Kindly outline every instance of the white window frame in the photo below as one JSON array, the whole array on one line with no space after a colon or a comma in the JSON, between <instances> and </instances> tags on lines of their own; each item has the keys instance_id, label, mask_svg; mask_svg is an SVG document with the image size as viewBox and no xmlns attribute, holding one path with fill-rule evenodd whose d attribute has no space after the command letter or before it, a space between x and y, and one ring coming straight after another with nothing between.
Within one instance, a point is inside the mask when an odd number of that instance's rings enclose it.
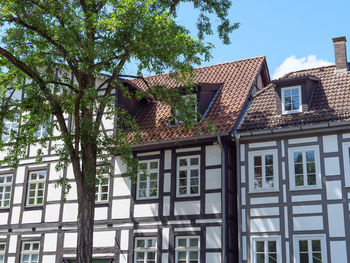
<instances>
[{"instance_id":1,"label":"white window frame","mask_svg":"<svg viewBox=\"0 0 350 263\"><path fill-rule=\"evenodd\" d=\"M155 254L155 262L157 262L157 240L158 242L157 237L137 237L135 238L134 257L134 263L138 263L137 258L137 253L139 252L143 252L145 253L144 262L142 263L147 263L148 261L147 262L148 257L147 257L149 252L154 252ZM144 248L140 248L136 247L136 245L138 240L144 240L145 244L145 246ZM148 241L150 240L155 240L155 246L153 247L148 247Z\"/></svg>"},{"instance_id":2,"label":"white window frame","mask_svg":"<svg viewBox=\"0 0 350 263\"><path fill-rule=\"evenodd\" d=\"M0 174L0 178L3 177L4 177L4 182L2 183L0 183L0 187L3 187L2 197L1 195L0 199L0 208L9 207L11 203L12 188L13 180L13 174ZM7 187L10 187L9 198L7 199L5 199L5 193L9 193L5 191ZM11 182L6 182L8 177L12 177ZM8 200L9 202L7 206L4 205L5 200Z\"/></svg>"},{"instance_id":3,"label":"white window frame","mask_svg":"<svg viewBox=\"0 0 350 263\"><path fill-rule=\"evenodd\" d=\"M96 184L95 187L95 202L98 203L107 203L109 200L110 183L110 179L108 175L103 175L101 179L105 179L107 180L107 198L106 200L102 200L102 194L105 194L105 192L102 192L103 185L104 186L106 186L105 184L101 184L101 180L99 180L99 184Z\"/></svg>"},{"instance_id":4,"label":"white window frame","mask_svg":"<svg viewBox=\"0 0 350 263\"><path fill-rule=\"evenodd\" d=\"M198 110L198 103L197 94L187 94L189 95L184 95L182 96L183 100L187 103L191 98L194 98L196 102L195 107L195 112L197 116ZM178 120L177 117L179 113L176 109L174 116L175 115L174 123L178 125L179 124L183 124L183 121Z\"/></svg>"},{"instance_id":5,"label":"white window frame","mask_svg":"<svg viewBox=\"0 0 350 263\"><path fill-rule=\"evenodd\" d=\"M196 251L198 254L198 262L200 262L201 249L200 240L200 236L176 236L175 241L175 263L178 263L178 252L186 252L186 263L190 263L190 261L189 256L190 252ZM198 246L197 248L191 247L189 245L190 239L194 239L192 238L197 238L198 240ZM178 240L180 239L186 239L186 247L179 247L178 244Z\"/></svg>"},{"instance_id":6,"label":"white window frame","mask_svg":"<svg viewBox=\"0 0 350 263\"><path fill-rule=\"evenodd\" d=\"M350 146L350 142L346 142L342 144L343 154L344 171L345 181L345 186L350 186L350 157L349 152Z\"/></svg>"},{"instance_id":7,"label":"white window frame","mask_svg":"<svg viewBox=\"0 0 350 263\"><path fill-rule=\"evenodd\" d=\"M288 151L289 161L288 159L289 170L290 190L295 190L314 189L318 189L322 188L321 172L320 165L320 161L319 146L317 145L312 145L314 146L295 147L289 148ZM306 152L308 151L314 151L315 165L316 181L316 185L312 185L296 186L295 183L294 159L294 153L297 152ZM303 157L303 169L304 183L308 181L304 179L306 178L307 180L307 176L305 173L306 169L305 165L306 161Z\"/></svg>"},{"instance_id":8,"label":"white window frame","mask_svg":"<svg viewBox=\"0 0 350 263\"><path fill-rule=\"evenodd\" d=\"M279 236L252 236L250 240L251 240L251 262L253 263L257 263L256 260L256 242L259 241L263 241L264 243L265 249L264 254L265 252L265 262L268 262L268 260L266 260L268 256L268 252L267 247L268 241L276 241L277 262L278 263L282 263L282 256L281 241L281 237Z\"/></svg>"},{"instance_id":9,"label":"white window frame","mask_svg":"<svg viewBox=\"0 0 350 263\"><path fill-rule=\"evenodd\" d=\"M176 187L176 196L179 197L189 197L200 196L201 189L200 189L201 169L200 171L201 160L200 155L190 155L188 156L178 156L177 159L177 166ZM194 194L190 194L191 188L191 181L190 170L195 170L193 169L198 169L198 193ZM187 179L186 177L187 183L187 189L186 194L180 194L180 171L184 170L188 171L187 172ZM186 168L180 167L180 159L186 159L189 164ZM190 165L190 159L193 158L198 158L198 165Z\"/></svg>"},{"instance_id":10,"label":"white window frame","mask_svg":"<svg viewBox=\"0 0 350 263\"><path fill-rule=\"evenodd\" d=\"M279 187L278 185L279 181L278 164L278 154L277 149L273 149L271 150L265 150L251 151L248 153L249 171L249 191L252 192L265 192L278 191ZM254 174L255 176L254 167L254 157L258 156L262 156L262 172L263 186L266 185L264 181L266 177L265 173L265 161L263 157L267 155L272 155L273 157L273 163L274 183L274 187L272 188L263 187L260 189L255 189L254 184Z\"/></svg>"},{"instance_id":11,"label":"white window frame","mask_svg":"<svg viewBox=\"0 0 350 263\"><path fill-rule=\"evenodd\" d=\"M29 255L29 261L27 261L28 263L39 262L39 256L40 246L40 242L38 241L23 241L21 247L21 263L24 263L23 257L26 255ZM24 251L24 247L26 244L30 244L30 250L28 250ZM38 260L37 261L33 261L32 259L33 255L37 255ZM33 250L33 246L34 244L38 244L38 248L37 250Z\"/></svg>"},{"instance_id":12,"label":"white window frame","mask_svg":"<svg viewBox=\"0 0 350 263\"><path fill-rule=\"evenodd\" d=\"M41 206L44 204L45 190L47 174L47 171L45 170L38 170L36 171L30 171L28 175L27 190L27 194L26 205L29 206ZM33 185L31 184L35 184L35 189L34 204L30 204L29 199L30 201L30 185ZM31 175L37 173L38 175L42 172L46 173L45 174L45 178L43 179L37 179L33 180L31 179ZM38 196L39 186L40 183L43 183L43 190L42 188L43 193L42 197L40 196ZM42 203L38 203L38 198L42 198Z\"/></svg>"},{"instance_id":13,"label":"white window frame","mask_svg":"<svg viewBox=\"0 0 350 263\"><path fill-rule=\"evenodd\" d=\"M5 261L6 244L6 242L0 242L0 245L5 247L4 248L3 250L0 250L0 259L0 263L4 263ZM2 256L3 258L2 260L1 258Z\"/></svg>"},{"instance_id":14,"label":"white window frame","mask_svg":"<svg viewBox=\"0 0 350 263\"><path fill-rule=\"evenodd\" d=\"M295 235L293 236L294 250L294 263L300 263L299 242L301 240L320 240L321 242L321 248L322 262L327 262L327 251L326 236L323 234L313 234L309 235ZM310 245L308 241L308 248L309 246L308 253L310 254Z\"/></svg>"},{"instance_id":15,"label":"white window frame","mask_svg":"<svg viewBox=\"0 0 350 263\"><path fill-rule=\"evenodd\" d=\"M159 197L159 173L160 169L159 165L160 165L159 159L153 159L151 160L145 160L139 161L139 164L147 164L147 167L146 172L148 176L147 175L146 182L147 183L146 190L146 197L142 197L139 195L140 185L140 177L142 173L142 171L139 172L137 176L137 180L136 195L137 200L156 199ZM155 196L150 196L150 185L151 181L150 174L152 173L157 173L157 195ZM153 169L150 168L150 164L154 162L157 162L157 168Z\"/></svg>"},{"instance_id":16,"label":"white window frame","mask_svg":"<svg viewBox=\"0 0 350 263\"><path fill-rule=\"evenodd\" d=\"M302 99L301 86L291 86L289 87L281 88L281 92L282 108L282 114L289 114L298 113L302 112ZM299 97L299 108L294 110L285 110L285 91L291 90L289 91L295 90L293 89L298 89Z\"/></svg>"}]
</instances>

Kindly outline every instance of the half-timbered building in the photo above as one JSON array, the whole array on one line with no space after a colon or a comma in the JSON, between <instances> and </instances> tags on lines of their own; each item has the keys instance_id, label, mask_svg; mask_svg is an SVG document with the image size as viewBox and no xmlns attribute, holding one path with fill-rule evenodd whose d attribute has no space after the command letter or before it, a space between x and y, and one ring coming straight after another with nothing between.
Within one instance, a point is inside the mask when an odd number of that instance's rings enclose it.
<instances>
[{"instance_id":1,"label":"half-timbered building","mask_svg":"<svg viewBox=\"0 0 350 263\"><path fill-rule=\"evenodd\" d=\"M241 245L239 262L275 262L279 263L334 262L341 263L350 262L350 226L349 222L350 198L350 83L350 74L346 56L345 37L333 39L335 51L335 65L293 72L273 82L265 88L255 94L247 113L235 136L237 151L237 160L239 183L239 222L240 226L239 237Z\"/></svg>"},{"instance_id":2,"label":"half-timbered building","mask_svg":"<svg viewBox=\"0 0 350 263\"><path fill-rule=\"evenodd\" d=\"M138 101L122 97L116 89L112 93L117 105L125 108L134 116L140 127L141 143L133 146L134 155L150 176L139 175L135 183L122 176L125 167L118 156L111 156L111 176L106 177L96 188L96 198L94 244L94 256L95 262L139 263L144 262L236 262L238 253L238 238L235 147L230 136L239 121L251 95L270 83L269 75L264 57L253 58L196 69L194 79L196 86L196 108L202 117L198 120L201 130L186 130L180 122L171 122L171 107L151 99ZM77 194L71 165L59 173L55 168L57 161L53 145L48 141L48 150L41 155L41 164L36 163L36 145L28 146L28 157L20 160L18 169L12 170L6 167L0 168L0 263L29 262L51 263L74 262L77 236ZM168 74L145 78L148 85L165 84L170 88L178 88L178 84ZM69 179L71 188L65 202L62 202L64 189L54 187L59 178ZM114 134L114 119L104 118L102 128L108 134ZM137 79L124 82L129 88L146 89L147 87L142 80ZM207 120L215 126L215 132L210 132L206 127ZM66 119L70 129L75 129L71 117L67 115ZM18 128L17 123L6 123L9 130ZM38 131L37 137L45 136L45 130ZM20 98L21 94L11 94Z\"/></svg>"}]
</instances>

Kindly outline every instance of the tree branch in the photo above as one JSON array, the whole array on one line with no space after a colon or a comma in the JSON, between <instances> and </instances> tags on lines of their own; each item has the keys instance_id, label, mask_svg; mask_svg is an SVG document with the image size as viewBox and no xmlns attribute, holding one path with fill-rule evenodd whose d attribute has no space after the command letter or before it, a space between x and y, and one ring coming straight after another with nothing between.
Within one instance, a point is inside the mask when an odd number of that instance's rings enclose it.
<instances>
[{"instance_id":1,"label":"tree branch","mask_svg":"<svg viewBox=\"0 0 350 263\"><path fill-rule=\"evenodd\" d=\"M56 81L50 81L46 82L49 84L53 84L58 85L65 86L69 88L75 93L78 94L78 91L71 85L67 83Z\"/></svg>"},{"instance_id":2,"label":"tree branch","mask_svg":"<svg viewBox=\"0 0 350 263\"><path fill-rule=\"evenodd\" d=\"M173 4L171 6L169 10L169 17L175 13L177 5L179 4L180 0L173 0Z\"/></svg>"}]
</instances>

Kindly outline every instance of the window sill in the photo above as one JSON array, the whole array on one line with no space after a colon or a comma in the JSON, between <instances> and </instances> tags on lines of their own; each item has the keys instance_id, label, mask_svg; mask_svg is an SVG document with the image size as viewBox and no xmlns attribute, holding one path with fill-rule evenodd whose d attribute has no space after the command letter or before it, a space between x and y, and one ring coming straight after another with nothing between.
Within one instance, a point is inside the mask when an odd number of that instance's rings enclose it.
<instances>
[{"instance_id":1,"label":"window sill","mask_svg":"<svg viewBox=\"0 0 350 263\"><path fill-rule=\"evenodd\" d=\"M10 212L8 211L10 211L10 207L0 207L0 213Z\"/></svg>"},{"instance_id":2,"label":"window sill","mask_svg":"<svg viewBox=\"0 0 350 263\"><path fill-rule=\"evenodd\" d=\"M107 202L95 202L95 208L100 207L109 207L109 203Z\"/></svg>"},{"instance_id":3,"label":"window sill","mask_svg":"<svg viewBox=\"0 0 350 263\"><path fill-rule=\"evenodd\" d=\"M268 193L278 193L281 191L278 189L273 189L271 190L257 190L259 191L255 190L249 191L248 194L253 194Z\"/></svg>"},{"instance_id":4,"label":"window sill","mask_svg":"<svg viewBox=\"0 0 350 263\"><path fill-rule=\"evenodd\" d=\"M324 189L320 186L316 186L318 187L306 187L294 188L290 188L289 191L297 191L312 190L320 190Z\"/></svg>"},{"instance_id":5,"label":"window sill","mask_svg":"<svg viewBox=\"0 0 350 263\"><path fill-rule=\"evenodd\" d=\"M302 113L302 110L295 110L297 111L292 111L282 112L282 115L286 115L293 114Z\"/></svg>"}]
</instances>

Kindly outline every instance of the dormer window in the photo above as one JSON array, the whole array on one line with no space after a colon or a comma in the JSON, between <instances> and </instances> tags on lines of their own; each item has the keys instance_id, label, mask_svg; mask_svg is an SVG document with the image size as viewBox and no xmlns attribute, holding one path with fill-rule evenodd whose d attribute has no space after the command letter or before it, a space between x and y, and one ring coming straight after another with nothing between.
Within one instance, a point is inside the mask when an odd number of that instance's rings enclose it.
<instances>
[{"instance_id":1,"label":"dormer window","mask_svg":"<svg viewBox=\"0 0 350 263\"><path fill-rule=\"evenodd\" d=\"M189 106L192 108L196 115L197 115L198 109L197 94L189 94L191 95L186 95L182 96L183 100L187 103L189 103ZM176 117L180 114L179 113L178 111L175 111L175 118L174 123L177 124L183 124L183 121L180 120Z\"/></svg>"},{"instance_id":2,"label":"dormer window","mask_svg":"<svg viewBox=\"0 0 350 263\"><path fill-rule=\"evenodd\" d=\"M302 112L302 105L301 90L301 86L294 86L292 87L283 88L281 89L282 97L282 114L286 114L297 113Z\"/></svg>"}]
</instances>

